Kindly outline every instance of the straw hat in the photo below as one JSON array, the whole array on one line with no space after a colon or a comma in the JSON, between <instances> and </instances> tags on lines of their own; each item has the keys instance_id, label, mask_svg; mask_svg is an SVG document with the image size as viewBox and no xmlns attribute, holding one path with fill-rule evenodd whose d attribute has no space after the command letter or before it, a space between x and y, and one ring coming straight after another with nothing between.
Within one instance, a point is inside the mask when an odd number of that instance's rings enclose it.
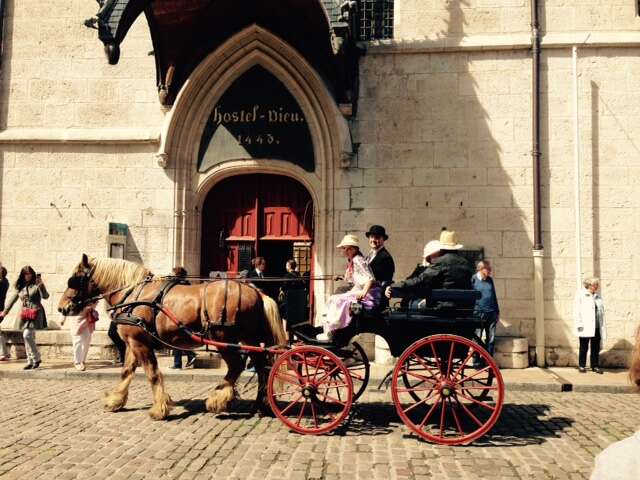
<instances>
[{"instance_id":1,"label":"straw hat","mask_svg":"<svg viewBox=\"0 0 640 480\"><path fill-rule=\"evenodd\" d=\"M457 238L456 232L452 231L449 231L445 229L441 233L439 242L441 250L458 250L464 247L463 245L458 243Z\"/></svg>"},{"instance_id":2,"label":"straw hat","mask_svg":"<svg viewBox=\"0 0 640 480\"><path fill-rule=\"evenodd\" d=\"M440 243L438 240L432 240L427 243L424 248L423 253L423 258L426 258L440 251L441 248Z\"/></svg>"},{"instance_id":3,"label":"straw hat","mask_svg":"<svg viewBox=\"0 0 640 480\"><path fill-rule=\"evenodd\" d=\"M357 236L350 234L346 234L343 238L337 246L336 244L336 248L340 248L352 246L353 247L359 248L359 241Z\"/></svg>"}]
</instances>

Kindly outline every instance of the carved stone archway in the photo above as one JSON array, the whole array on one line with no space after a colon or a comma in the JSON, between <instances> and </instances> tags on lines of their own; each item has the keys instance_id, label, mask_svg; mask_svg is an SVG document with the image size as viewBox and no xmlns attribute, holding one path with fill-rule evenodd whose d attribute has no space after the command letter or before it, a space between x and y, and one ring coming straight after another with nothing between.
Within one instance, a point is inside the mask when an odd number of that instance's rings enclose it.
<instances>
[{"instance_id":1,"label":"carved stone archway","mask_svg":"<svg viewBox=\"0 0 640 480\"><path fill-rule=\"evenodd\" d=\"M200 247L200 210L207 193L217 182L231 175L242 173L271 173L290 176L304 185L309 191L314 200L316 262L314 271L318 274L333 272L334 212L334 170L349 161L353 153L348 125L322 79L301 55L287 43L255 24L238 33L206 58L194 71L180 92L164 123L158 160L174 180L174 264L180 264L195 272L199 269ZM254 65L260 65L281 81L297 101L306 118L311 135L316 168L314 172L308 172L288 162L273 160L250 159L225 162L203 173L197 171L198 154L202 133L213 106L234 81ZM329 285L315 290L321 305Z\"/></svg>"}]
</instances>

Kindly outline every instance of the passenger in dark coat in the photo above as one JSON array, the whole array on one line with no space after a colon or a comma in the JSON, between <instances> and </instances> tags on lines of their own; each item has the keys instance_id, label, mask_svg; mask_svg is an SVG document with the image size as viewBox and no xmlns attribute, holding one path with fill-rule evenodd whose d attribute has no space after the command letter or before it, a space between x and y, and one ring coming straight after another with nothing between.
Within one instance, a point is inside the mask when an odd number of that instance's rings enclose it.
<instances>
[{"instance_id":1,"label":"passenger in dark coat","mask_svg":"<svg viewBox=\"0 0 640 480\"><path fill-rule=\"evenodd\" d=\"M395 265L391 255L384 246L384 242L389 238L386 233L385 228L379 225L372 225L365 235L368 239L371 251L366 258L368 264L375 278L378 283L387 282L392 282L395 270Z\"/></svg>"},{"instance_id":2,"label":"passenger in dark coat","mask_svg":"<svg viewBox=\"0 0 640 480\"><path fill-rule=\"evenodd\" d=\"M431 264L424 266L419 266L410 277L403 281L393 283L385 292L386 296L390 298L394 295L410 296L417 298L428 298L432 289L471 289L471 277L474 272L473 265L467 260L455 252L464 246L457 243L455 232L445 231L440 236L440 251L430 256ZM451 302L439 302L430 306L436 308L449 308L457 306Z\"/></svg>"}]
</instances>

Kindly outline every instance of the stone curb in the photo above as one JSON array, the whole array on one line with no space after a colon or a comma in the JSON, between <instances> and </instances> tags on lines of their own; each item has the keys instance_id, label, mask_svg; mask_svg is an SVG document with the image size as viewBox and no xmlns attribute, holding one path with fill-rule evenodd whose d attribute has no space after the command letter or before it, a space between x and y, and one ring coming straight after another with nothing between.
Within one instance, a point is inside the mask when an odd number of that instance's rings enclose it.
<instances>
[{"instance_id":1,"label":"stone curb","mask_svg":"<svg viewBox=\"0 0 640 480\"><path fill-rule=\"evenodd\" d=\"M505 382L505 391L550 392L602 393L619 394L633 393L631 386L615 384L572 384L550 376L551 381L545 382ZM55 370L26 371L18 370L0 370L0 379L28 379L55 380L111 380L116 381L120 379L120 372L114 372ZM206 374L199 374L163 372L167 381L174 382L214 383L223 379L223 375L218 373ZM377 387L384 378L372 376L369 381L368 392L373 394L384 393L384 389L378 393ZM254 375L245 371L241 376L240 383L244 383ZM140 380L146 380L144 372L137 371L136 376Z\"/></svg>"}]
</instances>

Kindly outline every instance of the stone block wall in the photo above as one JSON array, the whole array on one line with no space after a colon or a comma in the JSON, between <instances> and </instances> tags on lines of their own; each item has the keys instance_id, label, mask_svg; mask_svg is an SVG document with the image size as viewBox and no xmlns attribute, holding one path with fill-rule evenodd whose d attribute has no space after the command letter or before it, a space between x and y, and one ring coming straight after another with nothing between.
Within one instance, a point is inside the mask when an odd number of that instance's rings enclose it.
<instances>
[{"instance_id":1,"label":"stone block wall","mask_svg":"<svg viewBox=\"0 0 640 480\"><path fill-rule=\"evenodd\" d=\"M95 2L71 1L55 6L40 0L18 0L7 2L3 46L2 96L0 108L0 127L36 127L59 128L67 127L103 129L113 127L158 127L163 117L157 100L154 57L148 53L153 49L146 21L143 15L136 21L122 46L122 54L118 65L108 65L95 30L84 27L82 22L96 13L98 7Z\"/></svg>"},{"instance_id":2,"label":"stone block wall","mask_svg":"<svg viewBox=\"0 0 640 480\"><path fill-rule=\"evenodd\" d=\"M9 272L11 283L15 280L21 267L28 264L41 274L52 296L45 303L50 325L57 326L57 303L72 269L80 261L82 253L102 257L107 256L108 222L128 223L127 259L141 262L157 273L167 273L171 270L173 231L173 190L172 171L159 168L154 157L155 146L138 146L4 145L0 157L0 173L2 213L0 217L0 259ZM7 319L2 326L13 325L12 319ZM107 325L106 314L100 324Z\"/></svg>"},{"instance_id":3,"label":"stone block wall","mask_svg":"<svg viewBox=\"0 0 640 480\"><path fill-rule=\"evenodd\" d=\"M158 103L155 84L155 66L150 35L143 16L135 23L122 46L122 55L118 65L108 65L95 30L83 27L83 21L97 13L96 2L71 1L54 7L39 0L21 0L7 2L3 46L2 93L0 100L0 127L8 133L17 131L34 140L1 145L0 160L0 261L7 267L12 283L22 265L29 264L42 274L52 296L45 303L50 326L57 326L56 306L72 267L79 261L82 252L98 256L107 255L106 235L108 222L127 223L130 228L127 258L143 262L155 271L166 272L171 269L173 214L173 171L160 169L154 156L158 145L129 143L119 144L110 139L115 130L120 137L140 137L140 131L159 130L164 115ZM74 133L81 130L94 139L78 144L64 143L54 138L62 131ZM13 316L2 323L5 328L14 324ZM109 325L104 314L99 326Z\"/></svg>"},{"instance_id":4,"label":"stone block wall","mask_svg":"<svg viewBox=\"0 0 640 480\"><path fill-rule=\"evenodd\" d=\"M448 1L434 0L395 0L394 36L398 39L423 39L436 40L446 38L461 38L469 35L480 34L493 34L518 33L528 31L530 22L529 17L530 6L528 0L452 0Z\"/></svg>"},{"instance_id":5,"label":"stone block wall","mask_svg":"<svg viewBox=\"0 0 640 480\"><path fill-rule=\"evenodd\" d=\"M633 1L619 0L542 0L540 3L542 7L541 26L546 32L566 32L570 31L585 32L585 36L590 32L607 30L611 31L636 30L640 24L637 9L637 2Z\"/></svg>"},{"instance_id":6,"label":"stone block wall","mask_svg":"<svg viewBox=\"0 0 640 480\"><path fill-rule=\"evenodd\" d=\"M390 235L388 246L396 261L396 278L406 277L421 260L422 248L426 242L437 237L443 225L456 231L464 245L484 247L486 257L494 261L497 287L502 301L503 317L499 334L528 336L533 344L533 325L531 238L532 233L531 210L532 177L530 152L530 98L529 61L525 52L377 54L364 57L361 69L362 79L358 118L355 123L356 141L361 143L356 167L338 174L336 184L343 190L344 207L339 216L339 233L352 231L363 233L372 222L386 225Z\"/></svg>"},{"instance_id":7,"label":"stone block wall","mask_svg":"<svg viewBox=\"0 0 640 480\"><path fill-rule=\"evenodd\" d=\"M419 259L424 243L436 237L442 225L457 231L464 244L484 246L486 257L493 261L502 314L498 335L526 337L535 346L532 244L532 178L530 104L530 59L526 51L434 53L394 52L377 52L362 59L360 110L355 126L355 141L361 143L356 167L337 174L336 185L341 189L338 233L359 232L364 243L364 232L371 223L385 224L391 237L387 245L396 258L397 278L409 274ZM624 365L630 349L640 304L635 293L640 263L632 245L637 245L640 220L639 197L634 189L640 175L638 150L634 139L637 125L640 49L588 48L579 50L580 96L583 275L600 275L606 304L609 337L604 347L604 365ZM577 284L575 235L571 50L567 48L544 51L542 76L543 174L542 218L545 252L545 304L547 359L552 364L565 365L577 363L577 341L572 332L572 304Z\"/></svg>"},{"instance_id":8,"label":"stone block wall","mask_svg":"<svg viewBox=\"0 0 640 480\"><path fill-rule=\"evenodd\" d=\"M371 47L361 61L359 110L351 131L360 148L351 168L341 170L336 163L333 220L334 244L347 232L361 234L373 223L385 224L391 237L387 245L397 261L397 277L406 276L420 260L421 248L445 226L457 231L463 244L484 247L487 258L493 260L502 313L499 336L524 336L535 346L532 275L531 65L529 50L518 48L529 39L529 0L396 0L395 41ZM40 0L15 0L7 3L0 104L1 134L19 129L38 132L43 138L0 144L0 258L13 281L20 266L30 263L42 274L53 296L46 303L50 324L56 326L55 306L70 271L82 252L105 256L107 222L127 223L130 227L128 258L141 261L158 273L171 269L173 246L173 170L159 167L154 156L158 143L115 142L112 133L125 131L133 139L142 130L159 131L164 117L157 100L154 58L146 21L141 16L123 43L120 64L109 66L94 30L86 29L81 22L96 13L96 3L74 0L53 8ZM617 32L625 37L608 38L609 47L584 46L580 51L580 110L582 165L583 271L602 277L610 335L605 347L604 364L624 364L637 326L640 225L638 123L640 108L640 44L632 34L638 25L635 2L624 0L541 0L541 25L546 38L554 37L555 49L544 49L542 83L543 219L545 254L545 300L547 359L555 365L575 364L577 342L571 333L571 306L576 283L573 196L573 159L570 44L556 45L563 35L573 39L585 32ZM95 131L95 139L78 143L51 141L52 131L81 131Z\"/></svg>"},{"instance_id":9,"label":"stone block wall","mask_svg":"<svg viewBox=\"0 0 640 480\"><path fill-rule=\"evenodd\" d=\"M427 45L432 42L443 42L450 46L467 42L472 38L506 36L512 36L515 40L518 35L530 33L530 0L395 0L394 25L394 39L401 42L421 40ZM593 32L620 32L637 30L640 25L636 2L631 0L539 0L540 28L546 34L575 34L584 33L580 40L584 40Z\"/></svg>"},{"instance_id":10,"label":"stone block wall","mask_svg":"<svg viewBox=\"0 0 640 480\"><path fill-rule=\"evenodd\" d=\"M640 155L635 138L638 125L640 75L640 48L579 48L578 60L579 82L579 123L580 127L582 266L583 276L594 275L601 278L603 296L607 312L608 338L604 346L603 363L617 365L626 364L639 318L637 313L640 307L636 288L640 275L638 251L635 247L640 239L640 199L636 187L640 181ZM570 49L550 51L543 56L543 146L544 158L542 199L545 253L545 313L547 320L546 338L549 360L556 365L576 364L577 360L577 342L573 336L570 321L577 276L576 265L574 190L575 179L572 105L572 62Z\"/></svg>"}]
</instances>

